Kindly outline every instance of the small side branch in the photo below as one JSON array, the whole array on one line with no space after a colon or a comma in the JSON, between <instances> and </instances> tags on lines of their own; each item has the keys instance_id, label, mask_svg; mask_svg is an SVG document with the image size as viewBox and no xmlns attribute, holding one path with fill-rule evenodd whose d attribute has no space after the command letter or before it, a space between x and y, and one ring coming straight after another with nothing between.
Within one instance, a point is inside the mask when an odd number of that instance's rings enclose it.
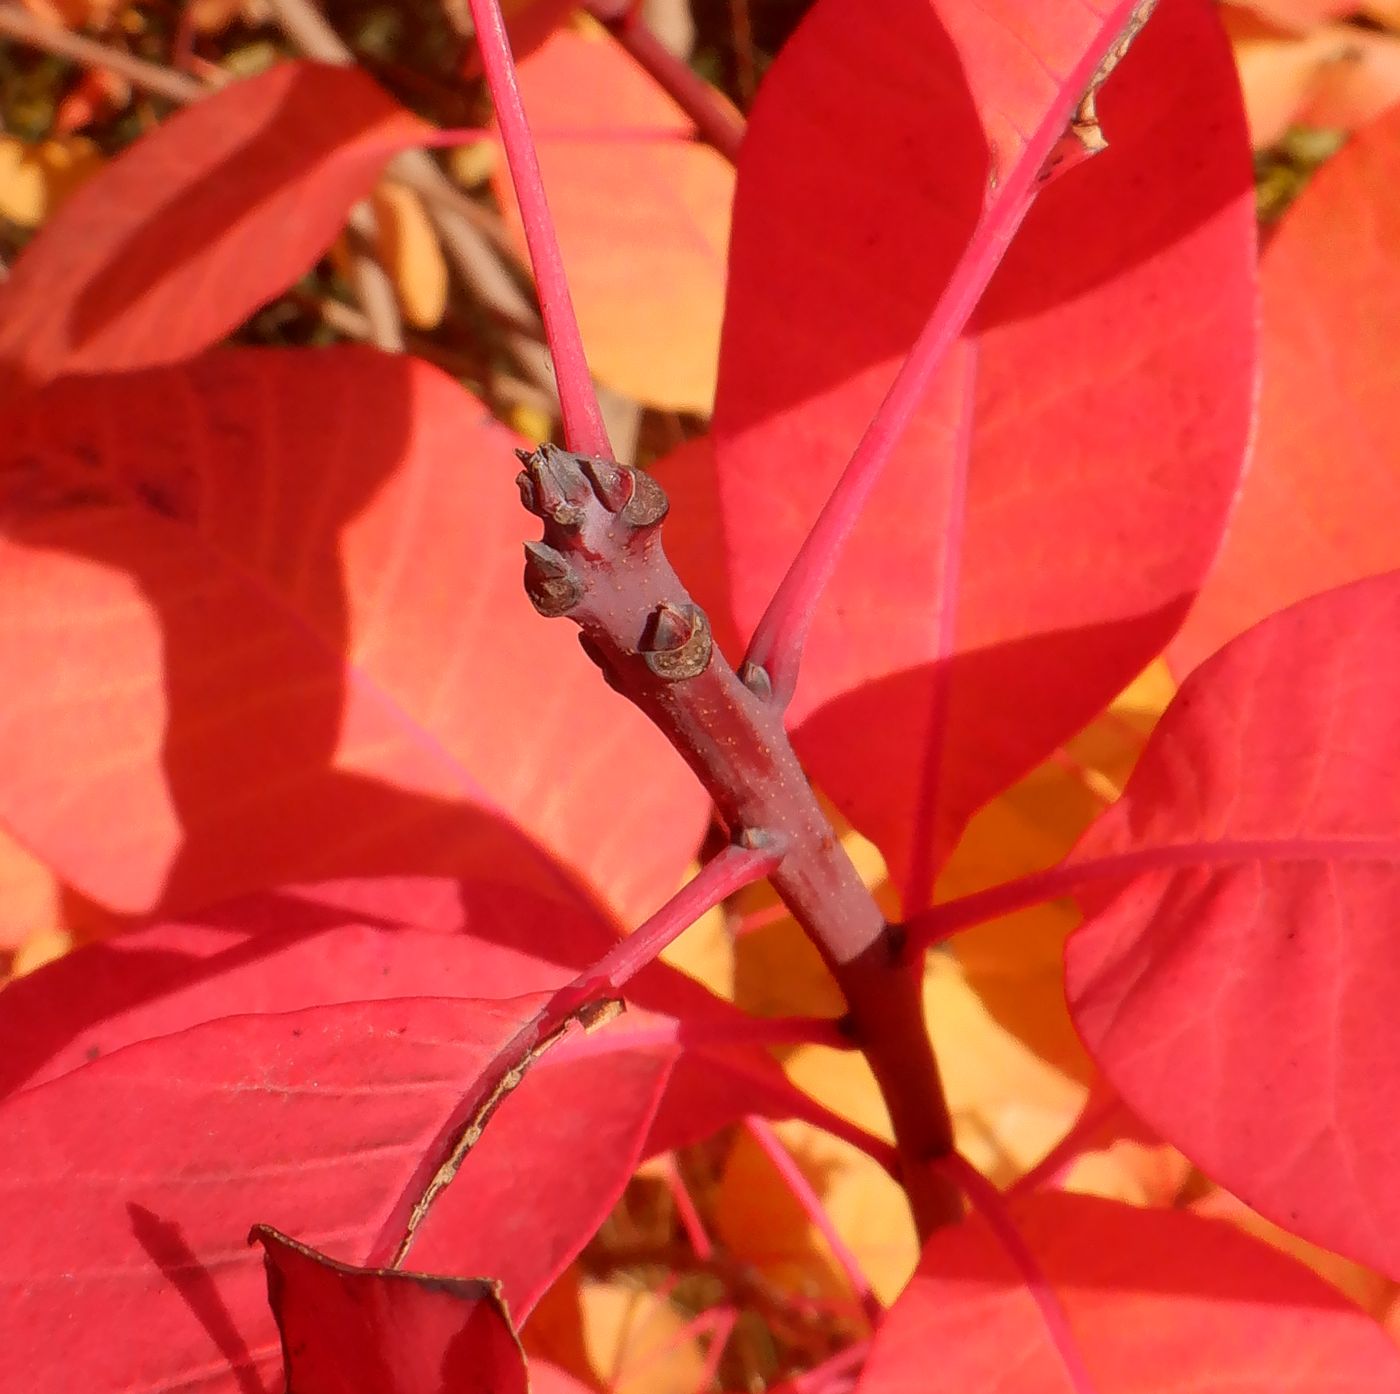
<instances>
[{"instance_id":1,"label":"small side branch","mask_svg":"<svg viewBox=\"0 0 1400 1394\"><path fill-rule=\"evenodd\" d=\"M905 928L910 946L923 949L942 942L965 928L1049 901L1075 895L1091 887L1114 887L1144 875L1216 867L1235 867L1310 859L1392 859L1394 844L1382 838L1309 839L1287 838L1282 839L1195 841L1139 847L1100 857L1068 861L936 906L910 920Z\"/></svg>"},{"instance_id":2,"label":"small side branch","mask_svg":"<svg viewBox=\"0 0 1400 1394\"><path fill-rule=\"evenodd\" d=\"M871 494L895 448L924 397L933 376L964 329L1034 198L1034 187L1019 197L1009 191L980 222L948 285L910 351L754 631L745 662L767 673L776 705L786 707L795 691L801 659L816 608Z\"/></svg>"},{"instance_id":3,"label":"small side branch","mask_svg":"<svg viewBox=\"0 0 1400 1394\"><path fill-rule=\"evenodd\" d=\"M443 1130L436 1158L428 1157L426 1167L401 1200L374 1244L372 1263L401 1268L423 1223L443 1191L449 1186L500 1104L522 1081L529 1069L577 1023L589 1031L615 1017L623 1008L615 993L682 931L728 895L765 875L776 864L779 852L772 846L759 850L742 847L729 847L633 934L589 968L555 992L497 1056Z\"/></svg>"},{"instance_id":4,"label":"small side branch","mask_svg":"<svg viewBox=\"0 0 1400 1394\"><path fill-rule=\"evenodd\" d=\"M1100 1140L1110 1120L1126 1117L1126 1110L1120 1096L1105 1081L1099 1080L1091 1091L1080 1114L1069 1130L1042 1160L1017 1180L1008 1190L1013 1197L1060 1185L1077 1160L1086 1153L1101 1145Z\"/></svg>"},{"instance_id":5,"label":"small side branch","mask_svg":"<svg viewBox=\"0 0 1400 1394\"><path fill-rule=\"evenodd\" d=\"M872 1341L865 1340L846 1348L819 1365L796 1376L784 1387L794 1394L849 1394L855 1387L855 1382L870 1354Z\"/></svg>"},{"instance_id":6,"label":"small side branch","mask_svg":"<svg viewBox=\"0 0 1400 1394\"><path fill-rule=\"evenodd\" d=\"M588 8L610 31L633 58L668 94L692 121L701 137L731 163L736 163L745 130L745 121L709 84L659 42L643 21L638 7L613 0L592 0Z\"/></svg>"},{"instance_id":7,"label":"small side branch","mask_svg":"<svg viewBox=\"0 0 1400 1394\"><path fill-rule=\"evenodd\" d=\"M1046 870L1032 873L953 900L937 904L910 919L904 926L910 948L925 949L942 944L962 931L980 924L1069 895L1088 881L1095 879L1092 865L1083 867L1061 864Z\"/></svg>"},{"instance_id":8,"label":"small side branch","mask_svg":"<svg viewBox=\"0 0 1400 1394\"><path fill-rule=\"evenodd\" d=\"M753 847L730 845L710 862L660 909L557 997L555 1009L573 1010L567 1004L574 998L581 1002L620 991L627 982L650 963L689 926L733 894L769 875L780 863L783 849L777 839L764 839Z\"/></svg>"}]
</instances>

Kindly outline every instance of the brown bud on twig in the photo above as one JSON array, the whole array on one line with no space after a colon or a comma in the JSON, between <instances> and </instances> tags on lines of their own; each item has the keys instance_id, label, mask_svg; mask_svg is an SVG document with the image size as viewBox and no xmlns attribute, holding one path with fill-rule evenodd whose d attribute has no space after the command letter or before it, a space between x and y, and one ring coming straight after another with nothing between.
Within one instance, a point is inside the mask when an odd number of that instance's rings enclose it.
<instances>
[{"instance_id":1,"label":"brown bud on twig","mask_svg":"<svg viewBox=\"0 0 1400 1394\"><path fill-rule=\"evenodd\" d=\"M646 528L660 523L665 517L669 509L669 501L663 488L649 475L643 471L633 471L635 486L632 498L621 511L620 518L635 528Z\"/></svg>"},{"instance_id":2,"label":"brown bud on twig","mask_svg":"<svg viewBox=\"0 0 1400 1394\"><path fill-rule=\"evenodd\" d=\"M641 651L648 668L656 675L668 681L678 681L698 676L709 666L713 647L710 625L703 611L693 604L673 605L663 602L650 616L641 642Z\"/></svg>"},{"instance_id":3,"label":"brown bud on twig","mask_svg":"<svg viewBox=\"0 0 1400 1394\"><path fill-rule=\"evenodd\" d=\"M636 474L632 471L600 457L588 457L581 460L582 470L590 481L599 500L610 513L620 513L632 499L636 489Z\"/></svg>"},{"instance_id":4,"label":"brown bud on twig","mask_svg":"<svg viewBox=\"0 0 1400 1394\"><path fill-rule=\"evenodd\" d=\"M525 457L526 469L517 479L524 505L531 512L562 527L577 527L583 520L583 505L591 494L589 483L579 466L578 457L549 443L545 443L533 454Z\"/></svg>"},{"instance_id":5,"label":"brown bud on twig","mask_svg":"<svg viewBox=\"0 0 1400 1394\"><path fill-rule=\"evenodd\" d=\"M773 694L772 683L765 667L747 660L741 667L738 675L745 686L756 696L765 701L770 700Z\"/></svg>"},{"instance_id":6,"label":"brown bud on twig","mask_svg":"<svg viewBox=\"0 0 1400 1394\"><path fill-rule=\"evenodd\" d=\"M579 577L563 554L543 543L526 541L524 548L526 556L524 578L525 588L532 603L538 612L547 617L561 616L573 609L582 597L584 587Z\"/></svg>"},{"instance_id":7,"label":"brown bud on twig","mask_svg":"<svg viewBox=\"0 0 1400 1394\"><path fill-rule=\"evenodd\" d=\"M773 845L775 840L772 833L761 827L744 826L733 840L739 846L749 850L759 850Z\"/></svg>"}]
</instances>

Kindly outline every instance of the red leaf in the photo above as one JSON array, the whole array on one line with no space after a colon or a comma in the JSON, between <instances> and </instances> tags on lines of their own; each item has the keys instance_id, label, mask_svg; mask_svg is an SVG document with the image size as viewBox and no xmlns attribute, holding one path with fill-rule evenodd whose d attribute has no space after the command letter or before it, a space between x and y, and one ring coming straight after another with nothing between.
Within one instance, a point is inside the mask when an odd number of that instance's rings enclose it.
<instances>
[{"instance_id":1,"label":"red leaf","mask_svg":"<svg viewBox=\"0 0 1400 1394\"><path fill-rule=\"evenodd\" d=\"M367 1258L390 1209L395 1209L463 1096L542 1001L525 997L509 1003L415 1000L334 1006L281 1016L236 1017L138 1045L11 1099L0 1110L5 1136L24 1141L7 1152L0 1195L5 1245L0 1325L11 1375L33 1391L109 1391L195 1386L229 1392L245 1388L276 1363L276 1341L246 1229L256 1220L271 1223L350 1262Z\"/></svg>"},{"instance_id":2,"label":"red leaf","mask_svg":"<svg viewBox=\"0 0 1400 1394\"><path fill-rule=\"evenodd\" d=\"M1310 183L1269 244L1262 263L1263 375L1257 443L1220 560L1169 654L1176 671L1186 673L1223 643L1285 605L1347 582L1400 566L1400 489L1394 464L1400 457L1400 359L1394 349L1400 334L1400 204L1389 194L1400 180L1400 115L1399 108L1358 134Z\"/></svg>"},{"instance_id":3,"label":"red leaf","mask_svg":"<svg viewBox=\"0 0 1400 1394\"><path fill-rule=\"evenodd\" d=\"M794 711L799 748L821 784L889 859L911 909L927 901L937 864L972 810L1025 771L1086 720L1167 640L1212 556L1239 469L1251 410L1253 207L1248 148L1229 52L1211 7L1198 0L1166 0L1098 97L1110 149L1042 194L973 324L937 378L866 510L813 629ZM988 237L1001 199L1039 168L1094 69L1095 54L1125 22L1133 6L1036 4L992 11L974 0L911 0L861 8L829 0L812 11L767 78L742 151L714 437L729 565L740 628L750 629L969 241Z\"/></svg>"},{"instance_id":4,"label":"red leaf","mask_svg":"<svg viewBox=\"0 0 1400 1394\"><path fill-rule=\"evenodd\" d=\"M264 1248L269 1297L281 1332L287 1387L299 1394L528 1394L530 1386L522 1352L494 1284L480 1280L443 1278L399 1271L365 1269L337 1263L266 1226L258 1226L253 1235Z\"/></svg>"},{"instance_id":5,"label":"red leaf","mask_svg":"<svg viewBox=\"0 0 1400 1394\"><path fill-rule=\"evenodd\" d=\"M1122 799L1096 824L1073 854L1067 875L1088 887L1086 909L1108 897L1102 885L1129 882L1067 947L1067 991L1078 1028L1104 1072L1136 1113L1214 1178L1285 1229L1400 1277L1400 1198L1393 1183L1400 1146L1400 1040L1393 1025L1400 975L1394 932L1400 902L1400 669L1394 638L1400 627L1400 572L1315 597L1251 630L1190 677L1154 733Z\"/></svg>"},{"instance_id":6,"label":"red leaf","mask_svg":"<svg viewBox=\"0 0 1400 1394\"><path fill-rule=\"evenodd\" d=\"M390 154L421 141L431 129L400 107L359 70L300 62L283 64L256 78L230 86L173 116L105 168L65 205L23 254L0 295L0 397L66 373L93 373L174 362L216 343L255 309L302 275L331 243L350 205L372 187Z\"/></svg>"},{"instance_id":7,"label":"red leaf","mask_svg":"<svg viewBox=\"0 0 1400 1394\"><path fill-rule=\"evenodd\" d=\"M546 41L569 16L573 8L569 0L504 0L502 7L513 53L521 62L542 43ZM472 51L463 66L463 76L476 77L480 75L479 53Z\"/></svg>"},{"instance_id":8,"label":"red leaf","mask_svg":"<svg viewBox=\"0 0 1400 1394\"><path fill-rule=\"evenodd\" d=\"M475 996L494 1000L561 987L616 943L613 931L593 914L512 888L423 878L285 889L240 900L190 923L165 923L88 945L7 986L0 1002L0 1092L32 1087L126 1046L228 1016L287 1012L336 1003L438 995L446 985L469 983ZM638 1002L701 1014L710 1006L732 1018L739 1014L662 965L655 965L634 983Z\"/></svg>"},{"instance_id":9,"label":"red leaf","mask_svg":"<svg viewBox=\"0 0 1400 1394\"><path fill-rule=\"evenodd\" d=\"M227 1018L132 1047L12 1098L0 1110L0 1128L24 1144L9 1151L0 1180L0 1221L7 1236L0 1327L9 1365L31 1390L121 1391L201 1380L231 1392L276 1351L251 1252L241 1241L252 1221L268 1222L345 1261L384 1264L448 1145L493 1097L491 1081L521 1059L521 1034L548 999L537 996L498 1002L411 999L321 1007L291 1014ZM587 1210L578 1213L567 1260L607 1212L633 1168L672 1052L622 1049L623 1070L573 1071L573 1107L554 1126L572 1130L564 1150L517 1155L509 1191L492 1184L492 1163L479 1190L475 1150L467 1154L449 1210L435 1208L421 1233L460 1256L469 1234L454 1226L490 1204L532 1208L542 1198L529 1190L546 1170L556 1183L581 1174ZM395 951L439 950L442 938L425 934ZM72 1340L75 1319L86 1336Z\"/></svg>"},{"instance_id":10,"label":"red leaf","mask_svg":"<svg viewBox=\"0 0 1400 1394\"><path fill-rule=\"evenodd\" d=\"M79 950L7 988L0 1000L0 1074L6 1087L31 1087L121 1048L235 1015L296 1011L337 1003L428 996L460 985L482 1000L561 988L616 941L601 920L497 888L425 881L326 887L254 898L230 907L209 925L163 925ZM414 1266L481 1273L500 1280L515 1312L524 1315L602 1220L639 1156L700 1137L752 1110L783 1116L812 1112L761 1048L749 1018L664 966L652 965L628 989L637 1006L601 1036L543 1057L471 1151L457 1184L441 1197L413 1247ZM653 1120L662 1087L667 1095L667 1117ZM427 928L403 928L403 911ZM362 924L338 905L368 912ZM677 1045L686 1068L671 1070Z\"/></svg>"},{"instance_id":11,"label":"red leaf","mask_svg":"<svg viewBox=\"0 0 1400 1394\"><path fill-rule=\"evenodd\" d=\"M520 64L519 75L527 112L538 134L540 164L591 369L600 380L623 393L671 410L709 412L713 401L734 175L729 162L694 137L694 126L677 104L604 32L564 28ZM523 246L512 185L501 162L495 188Z\"/></svg>"},{"instance_id":12,"label":"red leaf","mask_svg":"<svg viewBox=\"0 0 1400 1394\"><path fill-rule=\"evenodd\" d=\"M1013 1219L1063 1309L1092 1380L1093 1394L1389 1394L1400 1380L1400 1353L1376 1323L1302 1265L1229 1227L1180 1212L1143 1210L1084 1196L1041 1194L1016 1204ZM934 1351L939 1385L964 1394L1084 1394L1087 1387L1071 1383L1026 1282L983 1222L973 1221L937 1234L925 1250L919 1271L880 1329L858 1388L861 1394L926 1394Z\"/></svg>"},{"instance_id":13,"label":"red leaf","mask_svg":"<svg viewBox=\"0 0 1400 1394\"><path fill-rule=\"evenodd\" d=\"M84 895L122 913L176 912L267 885L339 874L458 871L543 887L560 879L525 838L536 840L628 918L640 918L673 892L699 840L708 805L695 780L645 719L601 684L567 628L536 616L521 588L519 544L531 531L513 486L512 437L449 378L422 363L344 348L325 352L224 351L163 371L56 383L17 415L0 459L0 513L10 524L0 548L0 668L32 675L0 696L0 817L12 834Z\"/></svg>"}]
</instances>

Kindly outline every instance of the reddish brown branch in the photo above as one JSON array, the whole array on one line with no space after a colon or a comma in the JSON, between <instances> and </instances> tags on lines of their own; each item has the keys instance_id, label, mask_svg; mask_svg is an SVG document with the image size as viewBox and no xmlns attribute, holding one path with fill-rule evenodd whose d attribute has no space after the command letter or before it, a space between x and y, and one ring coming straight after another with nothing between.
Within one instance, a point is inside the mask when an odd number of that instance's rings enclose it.
<instances>
[{"instance_id":1,"label":"reddish brown branch","mask_svg":"<svg viewBox=\"0 0 1400 1394\"><path fill-rule=\"evenodd\" d=\"M851 1035L872 1065L894 1125L904 1183L922 1235L961 1215L961 1195L937 1163L952 1151L952 1128L922 1011L920 963L901 958L898 942L824 816L788 739L780 711L763 690L746 687L711 642L708 620L681 585L660 546L659 525L667 509L664 494L648 476L546 445L527 459L520 486L526 506L544 521L544 541L527 545L526 586L538 610L547 615L567 615L581 626L584 646L611 685L645 711L679 750L706 787L736 842L786 849L769 879L818 947L847 999Z\"/></svg>"},{"instance_id":2,"label":"reddish brown branch","mask_svg":"<svg viewBox=\"0 0 1400 1394\"><path fill-rule=\"evenodd\" d=\"M743 109L747 111L752 104L757 87L757 75L754 57L754 39L748 0L730 0L731 35L735 69L735 81Z\"/></svg>"},{"instance_id":3,"label":"reddish brown branch","mask_svg":"<svg viewBox=\"0 0 1400 1394\"><path fill-rule=\"evenodd\" d=\"M591 0L588 8L613 34L634 59L668 94L692 121L701 137L732 163L736 163L745 130L745 121L715 89L660 43L642 21L636 7L615 0Z\"/></svg>"}]
</instances>

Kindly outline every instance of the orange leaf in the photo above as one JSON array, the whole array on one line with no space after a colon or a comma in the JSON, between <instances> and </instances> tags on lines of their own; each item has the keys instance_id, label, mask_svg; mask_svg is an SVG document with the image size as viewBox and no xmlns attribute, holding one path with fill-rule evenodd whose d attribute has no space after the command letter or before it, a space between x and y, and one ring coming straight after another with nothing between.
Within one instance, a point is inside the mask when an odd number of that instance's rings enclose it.
<instances>
[{"instance_id":1,"label":"orange leaf","mask_svg":"<svg viewBox=\"0 0 1400 1394\"><path fill-rule=\"evenodd\" d=\"M1325 25L1301 35L1267 25L1249 16L1231 19L1234 48L1249 120L1251 140L1256 149L1274 145L1295 124L1351 129L1372 119L1400 97L1400 38L1368 31L1352 25Z\"/></svg>"},{"instance_id":2,"label":"orange leaf","mask_svg":"<svg viewBox=\"0 0 1400 1394\"><path fill-rule=\"evenodd\" d=\"M1169 652L1173 671L1183 675L1227 641L1286 605L1356 579L1400 567L1400 492L1394 463L1400 458L1400 357L1394 351L1400 329L1400 205L1393 193L1400 181L1400 110L1393 110L1367 127L1320 170L1288 213L1265 251L1261 268L1263 361L1256 444L1241 496L1215 568Z\"/></svg>"},{"instance_id":3,"label":"orange leaf","mask_svg":"<svg viewBox=\"0 0 1400 1394\"><path fill-rule=\"evenodd\" d=\"M59 137L32 146L12 135L0 135L0 215L25 228L38 227L57 211L63 202L102 167L103 158L93 142L82 136Z\"/></svg>"},{"instance_id":4,"label":"orange leaf","mask_svg":"<svg viewBox=\"0 0 1400 1394\"><path fill-rule=\"evenodd\" d=\"M716 1196L714 1221L717 1235L732 1255L753 1265L769 1281L786 1292L816 1301L833 1321L851 1332L864 1331L862 1309L840 1264L764 1150L747 1130L740 1130L727 1156ZM880 1165L851 1145L804 1122L776 1122L772 1127L820 1199L833 1226L859 1264L881 1302L892 1302L910 1277L918 1260L919 1246L905 1193Z\"/></svg>"},{"instance_id":5,"label":"orange leaf","mask_svg":"<svg viewBox=\"0 0 1400 1394\"><path fill-rule=\"evenodd\" d=\"M591 368L599 379L622 393L663 408L707 413L713 401L734 173L722 156L692 139L694 128L676 104L602 30L560 30L520 65L521 86L532 123L540 132L540 163ZM496 188L518 233L518 217L508 179L500 174Z\"/></svg>"},{"instance_id":6,"label":"orange leaf","mask_svg":"<svg viewBox=\"0 0 1400 1394\"><path fill-rule=\"evenodd\" d=\"M559 885L541 846L628 919L639 919L670 895L694 853L708 805L693 777L644 718L602 684L568 628L537 617L522 591L518 545L531 530L513 485L512 437L452 380L421 362L347 348L323 352L224 350L175 368L53 384L13 417L0 465L0 501L11 525L0 547L0 668L33 676L0 696L0 757L8 771L0 824L83 894L123 913L192 907L271 884L347 874L481 870L495 881Z\"/></svg>"},{"instance_id":7,"label":"orange leaf","mask_svg":"<svg viewBox=\"0 0 1400 1394\"><path fill-rule=\"evenodd\" d=\"M377 255L391 277L405 318L414 328L434 329L441 321L446 308L449 284L448 271L438 238L418 195L408 187L385 181L374 191L373 204L377 222Z\"/></svg>"}]
</instances>

